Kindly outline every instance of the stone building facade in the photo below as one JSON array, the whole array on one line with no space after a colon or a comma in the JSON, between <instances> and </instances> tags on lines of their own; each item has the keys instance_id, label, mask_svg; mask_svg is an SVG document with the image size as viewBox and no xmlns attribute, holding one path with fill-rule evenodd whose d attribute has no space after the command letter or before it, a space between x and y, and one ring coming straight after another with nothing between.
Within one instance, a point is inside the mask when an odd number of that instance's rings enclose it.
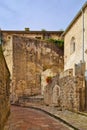
<instances>
[{"instance_id":1,"label":"stone building facade","mask_svg":"<svg viewBox=\"0 0 87 130\"><path fill-rule=\"evenodd\" d=\"M63 51L57 47L52 43L35 39L33 39L26 37L17 35L13 35L8 38L10 39L4 39L7 37L3 37L3 49L5 58L8 65L9 70L10 70L12 82L11 85L12 83L11 91L13 94L12 98L15 97L24 96L22 95L28 96L30 95L41 94L41 73L46 70L50 68L53 72L58 73L62 71L63 69ZM60 65L61 63L61 67Z\"/></svg>"},{"instance_id":2,"label":"stone building facade","mask_svg":"<svg viewBox=\"0 0 87 130\"><path fill-rule=\"evenodd\" d=\"M42 71L41 76L41 87L42 91L41 89L42 95L44 95L45 86L47 85L46 78L49 77L53 77L58 73L56 72L55 72L50 69L46 69L45 71Z\"/></svg>"},{"instance_id":3,"label":"stone building facade","mask_svg":"<svg viewBox=\"0 0 87 130\"><path fill-rule=\"evenodd\" d=\"M85 99L85 87L84 76L80 75L73 76L73 74L72 69L65 71L58 75L53 78L51 83L49 83L45 86L44 93L44 103L47 105L51 106L55 106L59 107L59 110L64 110L64 109L77 112L80 111L85 111L87 107L87 103L86 103L87 101Z\"/></svg>"},{"instance_id":4,"label":"stone building facade","mask_svg":"<svg viewBox=\"0 0 87 130\"><path fill-rule=\"evenodd\" d=\"M44 98L44 102L46 105L53 106L58 106L56 107L60 106L60 86L58 85L59 83L59 74L55 76L54 76L51 81L52 82L47 83L45 87L44 88L44 94L43 92Z\"/></svg>"},{"instance_id":5,"label":"stone building facade","mask_svg":"<svg viewBox=\"0 0 87 130\"><path fill-rule=\"evenodd\" d=\"M62 35L63 31L43 31L45 30L41 31L36 31L26 30L22 31L16 30L1 30L1 32L0 32L3 38L4 37L8 39L9 39L9 36L16 35L22 36L26 37L31 38L42 40L53 39L60 40L61 38L61 33Z\"/></svg>"},{"instance_id":6,"label":"stone building facade","mask_svg":"<svg viewBox=\"0 0 87 130\"><path fill-rule=\"evenodd\" d=\"M2 50L1 45L0 46L0 130L2 130L5 122L6 121L8 116L10 112L10 104L9 100L10 94L10 74L5 61Z\"/></svg>"},{"instance_id":7,"label":"stone building facade","mask_svg":"<svg viewBox=\"0 0 87 130\"><path fill-rule=\"evenodd\" d=\"M73 75L72 70L67 70L67 74L66 77L64 73L66 72L64 72L63 71L62 76L59 76L59 80L60 92L60 104L62 105L60 105L62 109L67 109L73 111L82 111L86 110L85 101L85 87L84 76L80 75L81 74L74 76Z\"/></svg>"},{"instance_id":8,"label":"stone building facade","mask_svg":"<svg viewBox=\"0 0 87 130\"><path fill-rule=\"evenodd\" d=\"M87 69L87 1L83 6L82 8L75 17L67 28L64 33L64 70L70 69L72 68L74 69L75 64L77 64L81 62L85 62L86 64L86 71Z\"/></svg>"},{"instance_id":9,"label":"stone building facade","mask_svg":"<svg viewBox=\"0 0 87 130\"><path fill-rule=\"evenodd\" d=\"M48 105L55 105L53 99L57 100L56 99L58 100L55 102L57 107L58 106L62 108L60 109L67 109L73 111L83 111L87 110L87 2L86 2L73 20L65 31L63 35L64 37L64 71L58 75L60 76L53 79L52 83L51 83L46 86L45 87L45 91L44 96L45 94L44 102ZM58 93L57 98L55 93ZM57 78L57 80L55 79ZM55 87L56 86L58 87Z\"/></svg>"}]
</instances>

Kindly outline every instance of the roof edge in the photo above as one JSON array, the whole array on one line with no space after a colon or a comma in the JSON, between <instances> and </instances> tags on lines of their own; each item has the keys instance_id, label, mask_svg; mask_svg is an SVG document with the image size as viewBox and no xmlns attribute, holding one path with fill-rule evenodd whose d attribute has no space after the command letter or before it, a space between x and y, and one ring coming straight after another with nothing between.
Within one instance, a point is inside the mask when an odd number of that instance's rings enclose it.
<instances>
[{"instance_id":1,"label":"roof edge","mask_svg":"<svg viewBox=\"0 0 87 130\"><path fill-rule=\"evenodd\" d=\"M81 15L83 9L84 10L87 6L87 0L84 5L82 7L77 14L73 19L71 22L62 35L63 36L67 33L73 24L80 15Z\"/></svg>"},{"instance_id":2,"label":"roof edge","mask_svg":"<svg viewBox=\"0 0 87 130\"><path fill-rule=\"evenodd\" d=\"M46 33L44 32L51 33L63 33L65 31L32 31L28 30L30 31L20 30L0 30L2 32L15 33Z\"/></svg>"}]
</instances>

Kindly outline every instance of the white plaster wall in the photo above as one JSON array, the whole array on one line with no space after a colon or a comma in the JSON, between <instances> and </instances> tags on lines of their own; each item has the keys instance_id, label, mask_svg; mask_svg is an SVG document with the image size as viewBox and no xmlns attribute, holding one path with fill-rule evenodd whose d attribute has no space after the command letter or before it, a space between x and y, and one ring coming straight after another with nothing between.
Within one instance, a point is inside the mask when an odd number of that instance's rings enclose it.
<instances>
[{"instance_id":1,"label":"white plaster wall","mask_svg":"<svg viewBox=\"0 0 87 130\"><path fill-rule=\"evenodd\" d=\"M66 33L65 38L64 53L64 70L66 70L72 68L74 69L74 64L76 64L80 63L80 62L82 59L82 15L81 15L72 26L68 32ZM87 53L86 55L85 51L87 48L87 9L86 7L84 14L84 26L85 30L84 35L84 45L85 43L84 48L84 57L86 64L86 70L87 68ZM74 37L75 37L76 41L76 49L74 53L72 54L70 54L70 46L71 38Z\"/></svg>"}]
</instances>

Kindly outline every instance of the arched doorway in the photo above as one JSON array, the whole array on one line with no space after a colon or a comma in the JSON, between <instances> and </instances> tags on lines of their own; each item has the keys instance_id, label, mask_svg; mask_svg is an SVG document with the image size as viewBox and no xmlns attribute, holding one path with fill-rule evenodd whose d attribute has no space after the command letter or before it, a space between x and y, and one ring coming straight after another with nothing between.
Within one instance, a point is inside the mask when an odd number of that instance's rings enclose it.
<instances>
[{"instance_id":1,"label":"arched doorway","mask_svg":"<svg viewBox=\"0 0 87 130\"><path fill-rule=\"evenodd\" d=\"M59 100L60 96L60 86L56 84L53 89L53 105L55 106L59 106L60 104L59 102L60 98Z\"/></svg>"}]
</instances>

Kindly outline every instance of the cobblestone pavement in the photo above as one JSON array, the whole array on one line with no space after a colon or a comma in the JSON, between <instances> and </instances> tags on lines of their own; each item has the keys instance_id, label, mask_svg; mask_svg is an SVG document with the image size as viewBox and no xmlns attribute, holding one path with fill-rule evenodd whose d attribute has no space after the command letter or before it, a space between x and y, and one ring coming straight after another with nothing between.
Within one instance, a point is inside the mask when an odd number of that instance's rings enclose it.
<instances>
[{"instance_id":1,"label":"cobblestone pavement","mask_svg":"<svg viewBox=\"0 0 87 130\"><path fill-rule=\"evenodd\" d=\"M28 108L26 108L15 106L11 106L11 114L8 120L8 121L5 126L4 130L71 130L71 128L70 128L61 122L51 117L43 112L36 110Z\"/></svg>"},{"instance_id":2,"label":"cobblestone pavement","mask_svg":"<svg viewBox=\"0 0 87 130\"><path fill-rule=\"evenodd\" d=\"M51 107L43 105L34 104L30 103L32 104L28 103L27 102L26 106L31 106L37 108L39 108L48 112L52 114L52 115L56 115L55 116L60 118L65 121L79 130L87 130L87 112L85 113L82 112L81 114L76 113L66 110L62 110L62 111L57 107L52 107L51 105ZM83 114L85 115L80 115Z\"/></svg>"}]
</instances>

